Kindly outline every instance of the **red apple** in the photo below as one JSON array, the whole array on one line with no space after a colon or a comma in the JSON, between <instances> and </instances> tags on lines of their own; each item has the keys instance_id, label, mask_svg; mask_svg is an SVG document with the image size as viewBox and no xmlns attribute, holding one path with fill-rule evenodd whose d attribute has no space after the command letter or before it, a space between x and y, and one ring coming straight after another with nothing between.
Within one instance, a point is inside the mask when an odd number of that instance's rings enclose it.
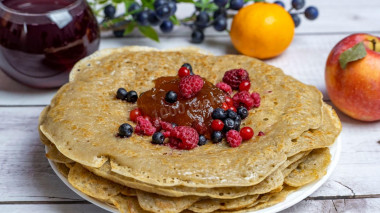
<instances>
[{"instance_id":1,"label":"red apple","mask_svg":"<svg viewBox=\"0 0 380 213\"><path fill-rule=\"evenodd\" d=\"M326 85L328 94L334 105L346 114L353 118L364 121L375 121L380 120L380 38L367 34L353 34L343 39L333 48L328 57L326 65L325 76ZM352 53L350 48L351 48L360 43L363 42L363 47L364 57L350 62L343 68L339 61L342 53L349 49L350 49L344 56Z\"/></svg>"}]
</instances>

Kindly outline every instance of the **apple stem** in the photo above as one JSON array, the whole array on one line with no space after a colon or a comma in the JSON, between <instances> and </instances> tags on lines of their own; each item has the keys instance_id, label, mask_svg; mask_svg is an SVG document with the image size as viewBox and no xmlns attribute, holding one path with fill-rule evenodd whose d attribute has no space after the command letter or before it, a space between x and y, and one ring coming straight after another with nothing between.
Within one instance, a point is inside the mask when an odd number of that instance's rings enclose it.
<instances>
[{"instance_id":1,"label":"apple stem","mask_svg":"<svg viewBox=\"0 0 380 213\"><path fill-rule=\"evenodd\" d=\"M371 42L373 45L373 51L376 51L376 40L374 39L372 39Z\"/></svg>"}]
</instances>

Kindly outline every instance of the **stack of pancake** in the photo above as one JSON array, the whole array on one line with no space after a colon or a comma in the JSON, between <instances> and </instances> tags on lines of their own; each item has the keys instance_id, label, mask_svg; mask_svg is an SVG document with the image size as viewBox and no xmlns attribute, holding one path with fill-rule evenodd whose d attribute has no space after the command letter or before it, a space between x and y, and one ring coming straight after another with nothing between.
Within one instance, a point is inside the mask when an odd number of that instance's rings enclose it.
<instances>
[{"instance_id":1,"label":"stack of pancake","mask_svg":"<svg viewBox=\"0 0 380 213\"><path fill-rule=\"evenodd\" d=\"M41 113L39 127L41 140L48 148L47 157L56 163L60 171L75 188L92 197L113 206L123 212L243 212L265 208L284 200L289 193L320 178L325 174L331 158L329 149L341 131L341 124L333 109L322 101L322 94L314 87L306 85L285 74L279 69L249 57L232 55L216 56L202 53L192 48L164 51L143 47L125 47L100 51L77 63L71 72L70 81L60 89L49 105ZM246 69L249 73L252 86L249 92L258 92L261 96L261 106L250 111L248 116L242 123L241 127L250 126L255 132L255 136L236 148L229 147L225 141L217 144L209 143L191 150L178 150L165 146L151 144L151 137L133 134L130 138L117 138L118 126L127 122L134 126L129 120L129 112L138 106L115 99L116 90L121 87L141 93L154 87L153 79L164 76L176 76L179 67L184 63L190 63L195 73L215 84L221 81L225 71L237 68ZM265 136L256 136L259 131L264 132Z\"/></svg>"}]
</instances>

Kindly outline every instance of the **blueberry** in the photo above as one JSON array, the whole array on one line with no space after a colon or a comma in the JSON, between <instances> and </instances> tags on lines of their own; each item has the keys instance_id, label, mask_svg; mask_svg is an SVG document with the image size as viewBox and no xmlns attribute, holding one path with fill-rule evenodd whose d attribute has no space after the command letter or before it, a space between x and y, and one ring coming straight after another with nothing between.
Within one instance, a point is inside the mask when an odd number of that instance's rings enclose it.
<instances>
[{"instance_id":1,"label":"blueberry","mask_svg":"<svg viewBox=\"0 0 380 213\"><path fill-rule=\"evenodd\" d=\"M235 122L234 129L238 131L240 130L241 121L241 117L239 116L237 116L234 121Z\"/></svg>"},{"instance_id":2,"label":"blueberry","mask_svg":"<svg viewBox=\"0 0 380 213\"><path fill-rule=\"evenodd\" d=\"M118 135L121 137L129 137L131 136L133 132L133 128L130 124L126 123L122 124L119 128L119 132Z\"/></svg>"},{"instance_id":3,"label":"blueberry","mask_svg":"<svg viewBox=\"0 0 380 213\"><path fill-rule=\"evenodd\" d=\"M214 131L211 136L213 143L218 143L222 141L223 136L222 132L218 131Z\"/></svg>"},{"instance_id":4,"label":"blueberry","mask_svg":"<svg viewBox=\"0 0 380 213\"><path fill-rule=\"evenodd\" d=\"M313 20L317 18L319 14L318 9L316 7L310 6L311 7L307 7L305 11L305 17L310 20Z\"/></svg>"},{"instance_id":5,"label":"blueberry","mask_svg":"<svg viewBox=\"0 0 380 213\"><path fill-rule=\"evenodd\" d=\"M123 88L119 88L117 91L116 95L117 99L125 100L127 96L128 92Z\"/></svg>"},{"instance_id":6,"label":"blueberry","mask_svg":"<svg viewBox=\"0 0 380 213\"><path fill-rule=\"evenodd\" d=\"M129 13L134 12L132 13L136 13L138 9L139 11L141 8L141 6L137 3L133 3L129 6L128 11Z\"/></svg>"},{"instance_id":7,"label":"blueberry","mask_svg":"<svg viewBox=\"0 0 380 213\"><path fill-rule=\"evenodd\" d=\"M114 30L113 33L115 37L119 38L124 37L124 30Z\"/></svg>"},{"instance_id":8,"label":"blueberry","mask_svg":"<svg viewBox=\"0 0 380 213\"><path fill-rule=\"evenodd\" d=\"M221 108L216 108L212 113L212 118L215 119L223 120L227 118L227 113Z\"/></svg>"},{"instance_id":9,"label":"blueberry","mask_svg":"<svg viewBox=\"0 0 380 213\"><path fill-rule=\"evenodd\" d=\"M164 133L159 132L155 132L152 136L152 143L155 144L163 144L163 143L165 139L164 135L162 134Z\"/></svg>"},{"instance_id":10,"label":"blueberry","mask_svg":"<svg viewBox=\"0 0 380 213\"><path fill-rule=\"evenodd\" d=\"M204 39L204 34L201 30L197 29L198 30L194 30L191 35L191 42L194 43L202 43L202 42Z\"/></svg>"},{"instance_id":11,"label":"blueberry","mask_svg":"<svg viewBox=\"0 0 380 213\"><path fill-rule=\"evenodd\" d=\"M129 91L126 97L127 102L134 103L137 101L138 97L138 95L136 91L130 90L132 91Z\"/></svg>"},{"instance_id":12,"label":"blueberry","mask_svg":"<svg viewBox=\"0 0 380 213\"><path fill-rule=\"evenodd\" d=\"M173 128L177 127L177 124L173 123L171 123Z\"/></svg>"},{"instance_id":13,"label":"blueberry","mask_svg":"<svg viewBox=\"0 0 380 213\"><path fill-rule=\"evenodd\" d=\"M207 12L203 11L201 11L197 16L196 18L195 25L199 28L201 29L206 28L210 19L210 18Z\"/></svg>"},{"instance_id":14,"label":"blueberry","mask_svg":"<svg viewBox=\"0 0 380 213\"><path fill-rule=\"evenodd\" d=\"M169 103L175 103L177 100L177 93L173 91L170 91L166 93L165 97L165 101Z\"/></svg>"},{"instance_id":15,"label":"blueberry","mask_svg":"<svg viewBox=\"0 0 380 213\"><path fill-rule=\"evenodd\" d=\"M155 26L159 25L161 21L160 20L156 15L156 13L155 12L150 10L148 13L149 13L148 18L148 22L149 20L150 25Z\"/></svg>"},{"instance_id":16,"label":"blueberry","mask_svg":"<svg viewBox=\"0 0 380 213\"><path fill-rule=\"evenodd\" d=\"M170 1L169 3L168 1L168 6L170 10L170 15L174 15L177 9L177 6L175 1Z\"/></svg>"},{"instance_id":17,"label":"blueberry","mask_svg":"<svg viewBox=\"0 0 380 213\"><path fill-rule=\"evenodd\" d=\"M156 9L156 13L157 17L158 17L163 20L169 18L170 14L170 9L168 5L169 4L165 4L161 6Z\"/></svg>"},{"instance_id":18,"label":"blueberry","mask_svg":"<svg viewBox=\"0 0 380 213\"><path fill-rule=\"evenodd\" d=\"M233 119L234 119L238 116L236 112L230 109L229 109L225 112L227 113L227 117Z\"/></svg>"},{"instance_id":19,"label":"blueberry","mask_svg":"<svg viewBox=\"0 0 380 213\"><path fill-rule=\"evenodd\" d=\"M172 31L174 26L173 23L169 20L165 20L161 23L160 28L160 30L165 33L168 33Z\"/></svg>"},{"instance_id":20,"label":"blueberry","mask_svg":"<svg viewBox=\"0 0 380 213\"><path fill-rule=\"evenodd\" d=\"M224 132L228 132L229 130L234 129L235 125L235 121L234 120L230 118L226 118L224 121L224 126L223 130Z\"/></svg>"},{"instance_id":21,"label":"blueberry","mask_svg":"<svg viewBox=\"0 0 380 213\"><path fill-rule=\"evenodd\" d=\"M231 0L230 3L230 9L235 10L240 10L244 5L244 0Z\"/></svg>"},{"instance_id":22,"label":"blueberry","mask_svg":"<svg viewBox=\"0 0 380 213\"><path fill-rule=\"evenodd\" d=\"M214 2L217 6L223 8L221 7L225 7L225 6L228 2L228 0L214 0Z\"/></svg>"},{"instance_id":23,"label":"blueberry","mask_svg":"<svg viewBox=\"0 0 380 213\"><path fill-rule=\"evenodd\" d=\"M198 147L199 146L201 146L206 144L207 142L207 140L205 136L201 135L199 135Z\"/></svg>"},{"instance_id":24,"label":"blueberry","mask_svg":"<svg viewBox=\"0 0 380 213\"><path fill-rule=\"evenodd\" d=\"M215 19L219 17L220 16L226 18L227 18L227 13L225 9L223 8L224 9L219 9L214 12L213 14L213 18Z\"/></svg>"},{"instance_id":25,"label":"blueberry","mask_svg":"<svg viewBox=\"0 0 380 213\"><path fill-rule=\"evenodd\" d=\"M107 5L104 9L104 13L105 17L109 18L111 19L115 17L116 11L116 9L113 5L109 4L111 5Z\"/></svg>"},{"instance_id":26,"label":"blueberry","mask_svg":"<svg viewBox=\"0 0 380 213\"><path fill-rule=\"evenodd\" d=\"M298 27L299 26L301 21L300 17L296 14L291 14L291 16L295 25L295 27Z\"/></svg>"},{"instance_id":27,"label":"blueberry","mask_svg":"<svg viewBox=\"0 0 380 213\"><path fill-rule=\"evenodd\" d=\"M192 67L189 63L185 63L180 67L185 67L190 71L190 75L194 75Z\"/></svg>"},{"instance_id":28,"label":"blueberry","mask_svg":"<svg viewBox=\"0 0 380 213\"><path fill-rule=\"evenodd\" d=\"M226 18L225 18L221 16L219 17L218 18L214 20L213 26L216 31L224 31L227 27L227 22Z\"/></svg>"},{"instance_id":29,"label":"blueberry","mask_svg":"<svg viewBox=\"0 0 380 213\"><path fill-rule=\"evenodd\" d=\"M297 10L298 10L304 7L305 5L305 0L292 0L291 5L292 3L292 7L296 9Z\"/></svg>"},{"instance_id":30,"label":"blueberry","mask_svg":"<svg viewBox=\"0 0 380 213\"><path fill-rule=\"evenodd\" d=\"M275 1L274 3L279 5L283 7L285 7L285 4L281 1Z\"/></svg>"},{"instance_id":31,"label":"blueberry","mask_svg":"<svg viewBox=\"0 0 380 213\"><path fill-rule=\"evenodd\" d=\"M157 9L167 3L167 0L156 0L153 5L155 9Z\"/></svg>"},{"instance_id":32,"label":"blueberry","mask_svg":"<svg viewBox=\"0 0 380 213\"><path fill-rule=\"evenodd\" d=\"M138 24L144 26L148 26L149 24L149 19L148 21L149 13L149 12L145 10L146 11L142 11L136 14L136 20Z\"/></svg>"},{"instance_id":33,"label":"blueberry","mask_svg":"<svg viewBox=\"0 0 380 213\"><path fill-rule=\"evenodd\" d=\"M245 119L248 115L249 114L247 109L243 106L241 106L237 108L237 114L242 118L240 119Z\"/></svg>"}]
</instances>

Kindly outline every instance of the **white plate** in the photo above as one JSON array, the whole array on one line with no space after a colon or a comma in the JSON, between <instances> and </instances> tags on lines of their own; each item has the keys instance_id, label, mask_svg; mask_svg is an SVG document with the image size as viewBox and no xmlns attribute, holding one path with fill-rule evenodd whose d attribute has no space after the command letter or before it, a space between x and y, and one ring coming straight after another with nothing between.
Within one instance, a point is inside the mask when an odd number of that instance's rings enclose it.
<instances>
[{"instance_id":1,"label":"white plate","mask_svg":"<svg viewBox=\"0 0 380 213\"><path fill-rule=\"evenodd\" d=\"M340 156L341 150L341 135L336 140L334 144L330 148L331 158L331 162L324 177L309 184L288 195L286 199L282 202L270 207L260 210L253 212L258 213L272 213L280 211L290 207L296 204L304 199L310 195L314 192L321 186L325 183L330 176L337 165ZM73 191L84 199L106 210L111 212L118 213L119 211L115 208L108 205L95 199L90 197L76 189L69 183L66 177L61 174L56 166L52 161L48 159L49 163L59 178ZM47 152L47 147L45 147L45 151Z\"/></svg>"}]
</instances>

